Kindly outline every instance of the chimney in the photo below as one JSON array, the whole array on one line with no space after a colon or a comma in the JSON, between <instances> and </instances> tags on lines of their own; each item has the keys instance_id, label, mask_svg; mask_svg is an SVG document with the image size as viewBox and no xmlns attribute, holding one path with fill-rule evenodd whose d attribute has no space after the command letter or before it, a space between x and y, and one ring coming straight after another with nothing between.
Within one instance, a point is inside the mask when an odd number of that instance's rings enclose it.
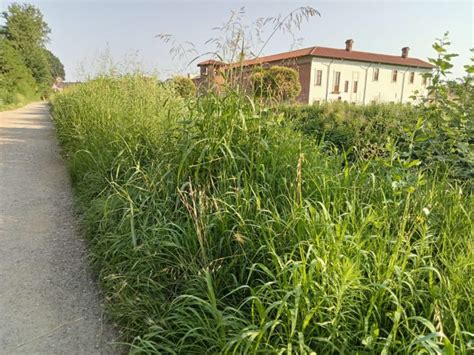
<instances>
[{"instance_id":1,"label":"chimney","mask_svg":"<svg viewBox=\"0 0 474 355\"><path fill-rule=\"evenodd\" d=\"M353 39L349 39L345 41L346 46L345 49L347 51L352 51L352 46L354 42Z\"/></svg>"},{"instance_id":2,"label":"chimney","mask_svg":"<svg viewBox=\"0 0 474 355\"><path fill-rule=\"evenodd\" d=\"M402 49L402 53L401 57L403 58L407 58L408 56L409 51L409 47L403 47Z\"/></svg>"}]
</instances>

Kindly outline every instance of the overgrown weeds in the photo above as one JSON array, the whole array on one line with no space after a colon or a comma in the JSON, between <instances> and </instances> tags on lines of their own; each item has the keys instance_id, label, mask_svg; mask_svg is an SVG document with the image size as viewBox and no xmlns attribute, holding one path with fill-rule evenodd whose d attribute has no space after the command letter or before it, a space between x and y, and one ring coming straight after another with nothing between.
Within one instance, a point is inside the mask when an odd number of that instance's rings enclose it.
<instances>
[{"instance_id":1,"label":"overgrown weeds","mask_svg":"<svg viewBox=\"0 0 474 355\"><path fill-rule=\"evenodd\" d=\"M59 137L67 157L82 210L94 264L98 270L110 312L124 329L133 353L337 353L356 352L391 353L426 352L466 353L473 350L474 300L472 222L472 195L442 172L426 172L417 162L394 155L349 163L346 155L330 153L323 145L282 124L280 116L255 105L252 100L232 92L184 100L156 82L136 75L119 78L100 78L69 90L53 100L53 114Z\"/></svg>"}]
</instances>

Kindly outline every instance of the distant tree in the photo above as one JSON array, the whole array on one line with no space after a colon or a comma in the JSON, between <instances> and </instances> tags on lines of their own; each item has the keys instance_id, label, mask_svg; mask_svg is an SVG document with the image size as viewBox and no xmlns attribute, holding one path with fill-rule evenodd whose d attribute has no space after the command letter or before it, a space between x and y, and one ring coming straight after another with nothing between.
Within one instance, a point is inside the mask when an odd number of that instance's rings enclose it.
<instances>
[{"instance_id":1,"label":"distant tree","mask_svg":"<svg viewBox=\"0 0 474 355\"><path fill-rule=\"evenodd\" d=\"M195 96L196 92L196 87L193 81L189 78L181 76L175 76L170 81L173 88L181 97L185 98L189 98Z\"/></svg>"},{"instance_id":2,"label":"distant tree","mask_svg":"<svg viewBox=\"0 0 474 355\"><path fill-rule=\"evenodd\" d=\"M52 78L55 79L58 77L65 79L65 73L64 66L58 57L54 55L51 51L45 49L46 56L48 60L50 68Z\"/></svg>"},{"instance_id":3,"label":"distant tree","mask_svg":"<svg viewBox=\"0 0 474 355\"><path fill-rule=\"evenodd\" d=\"M21 4L13 3L8 7L7 11L3 12L2 16L5 20L5 24L2 28L2 33L6 39L11 41L15 49L18 49L24 55L26 55L25 51L29 50L33 47L43 47L49 40L50 29L44 19L42 14L38 8L30 4Z\"/></svg>"},{"instance_id":4,"label":"distant tree","mask_svg":"<svg viewBox=\"0 0 474 355\"><path fill-rule=\"evenodd\" d=\"M27 68L30 70L42 95L49 89L53 80L51 73L52 72L45 49L45 45L49 39L48 37L50 30L44 19L42 14L38 8L29 4L20 4L14 3L8 7L7 11L2 13L5 23L1 30L2 37L8 41L15 50L17 50Z\"/></svg>"},{"instance_id":5,"label":"distant tree","mask_svg":"<svg viewBox=\"0 0 474 355\"><path fill-rule=\"evenodd\" d=\"M48 90L54 80L51 74L51 69L46 52L43 48L33 47L30 52L28 56L24 58L26 66L30 69L35 80L42 94L43 93Z\"/></svg>"},{"instance_id":6,"label":"distant tree","mask_svg":"<svg viewBox=\"0 0 474 355\"><path fill-rule=\"evenodd\" d=\"M11 42L5 39L0 39L0 106L7 104L14 103L19 99L18 94L22 97L31 97L35 94L36 88L36 84L30 70L26 66L17 50L12 46Z\"/></svg>"},{"instance_id":7,"label":"distant tree","mask_svg":"<svg viewBox=\"0 0 474 355\"><path fill-rule=\"evenodd\" d=\"M272 66L271 68L259 69L251 75L250 79L254 94L258 97L269 100L286 101L292 101L298 96L301 91L301 85L299 81L298 73L295 69L279 66Z\"/></svg>"}]
</instances>

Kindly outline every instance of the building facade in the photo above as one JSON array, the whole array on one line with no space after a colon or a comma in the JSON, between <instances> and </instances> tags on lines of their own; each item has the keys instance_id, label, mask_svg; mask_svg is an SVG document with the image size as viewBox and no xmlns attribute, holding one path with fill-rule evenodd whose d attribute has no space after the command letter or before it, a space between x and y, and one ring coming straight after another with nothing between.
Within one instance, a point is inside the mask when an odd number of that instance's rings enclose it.
<instances>
[{"instance_id":1,"label":"building facade","mask_svg":"<svg viewBox=\"0 0 474 355\"><path fill-rule=\"evenodd\" d=\"M409 57L409 48L405 46L399 56L353 51L353 40L347 40L344 49L321 47L313 47L247 60L241 63L227 64L211 60L199 63L200 71L200 77L195 80L198 85L221 85L224 81L224 72L236 67L243 68L244 76L248 76L257 66L267 67L276 65L291 67L298 71L302 90L297 99L298 102L309 104L333 101L343 101L358 104L381 103L408 103L413 101L412 96L416 93L420 95L426 95L426 89L429 84L426 74L431 73L433 66L428 62L415 58Z\"/></svg>"}]
</instances>

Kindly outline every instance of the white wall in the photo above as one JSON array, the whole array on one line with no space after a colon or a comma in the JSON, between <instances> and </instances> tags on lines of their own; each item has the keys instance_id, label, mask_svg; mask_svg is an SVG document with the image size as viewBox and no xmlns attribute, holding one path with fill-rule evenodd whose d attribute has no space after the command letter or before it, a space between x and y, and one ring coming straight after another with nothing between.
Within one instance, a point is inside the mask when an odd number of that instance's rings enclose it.
<instances>
[{"instance_id":1,"label":"white wall","mask_svg":"<svg viewBox=\"0 0 474 355\"><path fill-rule=\"evenodd\" d=\"M410 97L417 90L424 95L426 94L426 85L423 84L423 79L422 74L432 71L430 69L399 66L386 64L368 63L345 60L320 58L315 57L312 61L311 72L311 79L309 91L309 103L331 101L339 100L361 104L369 104L372 102L386 102L403 103L414 102ZM334 77L336 72L340 72L340 78L339 93L333 92L334 84ZM316 85L316 70L322 70L322 82L320 86ZM379 68L379 77L378 81L373 81L373 74L374 68ZM398 70L397 79L396 83L392 81L392 72L394 69ZM415 72L414 83L410 83L410 73ZM348 81L348 92L345 92L345 82ZM357 80L357 92L354 92L354 84ZM329 84L329 88L327 91L327 84Z\"/></svg>"}]
</instances>

